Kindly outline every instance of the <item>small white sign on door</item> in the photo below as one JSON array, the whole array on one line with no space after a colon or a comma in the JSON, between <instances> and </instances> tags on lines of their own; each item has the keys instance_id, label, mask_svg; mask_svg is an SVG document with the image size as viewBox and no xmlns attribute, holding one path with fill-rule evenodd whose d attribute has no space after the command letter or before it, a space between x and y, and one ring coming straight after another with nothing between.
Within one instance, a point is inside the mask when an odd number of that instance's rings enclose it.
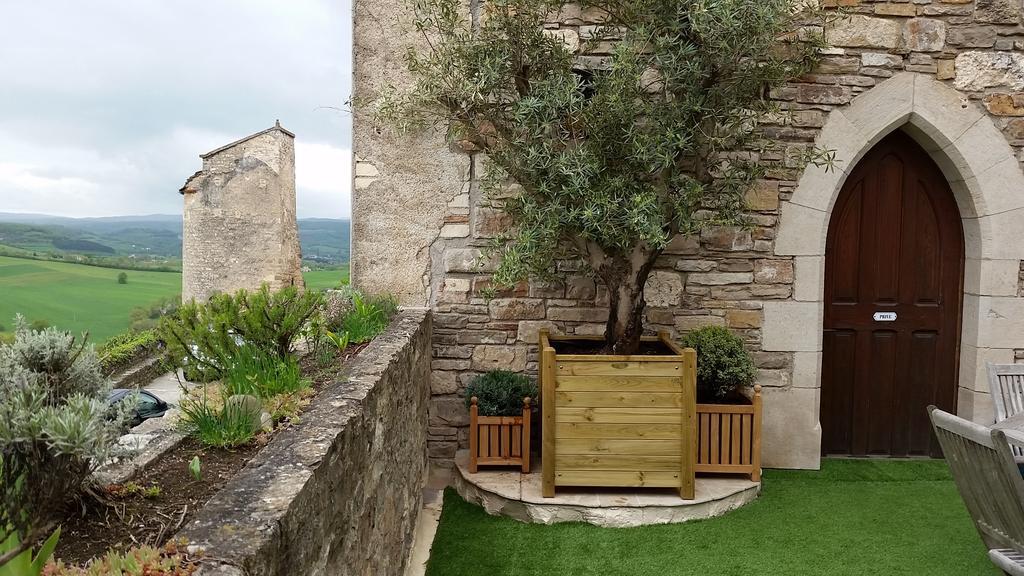
<instances>
[{"instance_id":1,"label":"small white sign on door","mask_svg":"<svg viewBox=\"0 0 1024 576\"><path fill-rule=\"evenodd\" d=\"M891 322L897 319L897 312L874 312L873 317L874 321L883 322Z\"/></svg>"}]
</instances>

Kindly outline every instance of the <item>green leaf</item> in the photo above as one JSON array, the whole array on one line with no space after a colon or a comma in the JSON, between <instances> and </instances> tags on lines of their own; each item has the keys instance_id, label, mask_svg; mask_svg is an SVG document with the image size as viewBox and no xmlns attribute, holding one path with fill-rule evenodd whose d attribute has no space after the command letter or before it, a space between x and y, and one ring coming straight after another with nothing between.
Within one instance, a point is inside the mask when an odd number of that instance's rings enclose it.
<instances>
[{"instance_id":1,"label":"green leaf","mask_svg":"<svg viewBox=\"0 0 1024 576\"><path fill-rule=\"evenodd\" d=\"M198 481L202 481L201 467L201 463L198 455L193 457L189 463L188 468L193 477Z\"/></svg>"}]
</instances>

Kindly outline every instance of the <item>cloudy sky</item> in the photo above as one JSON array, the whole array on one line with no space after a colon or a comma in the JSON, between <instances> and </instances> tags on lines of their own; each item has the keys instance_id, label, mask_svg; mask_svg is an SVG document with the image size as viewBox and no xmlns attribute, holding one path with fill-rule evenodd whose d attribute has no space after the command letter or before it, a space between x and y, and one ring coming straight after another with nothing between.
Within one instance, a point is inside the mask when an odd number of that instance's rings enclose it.
<instances>
[{"instance_id":1,"label":"cloudy sky","mask_svg":"<svg viewBox=\"0 0 1024 576\"><path fill-rule=\"evenodd\" d=\"M296 168L299 217L345 217L349 216L350 116L341 110L351 90L351 0L0 0L0 212L35 212L68 216L96 216L182 212L178 187L201 166L199 154L270 126L277 120L296 134Z\"/></svg>"}]
</instances>

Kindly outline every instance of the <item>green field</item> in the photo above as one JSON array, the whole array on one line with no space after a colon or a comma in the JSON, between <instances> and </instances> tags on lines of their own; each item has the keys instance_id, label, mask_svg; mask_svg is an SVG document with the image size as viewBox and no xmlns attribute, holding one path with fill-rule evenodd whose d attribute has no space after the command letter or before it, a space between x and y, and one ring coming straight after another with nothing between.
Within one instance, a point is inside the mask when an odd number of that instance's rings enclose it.
<instances>
[{"instance_id":1,"label":"green field","mask_svg":"<svg viewBox=\"0 0 1024 576\"><path fill-rule=\"evenodd\" d=\"M303 277L308 289L321 290L335 288L342 284L347 284L349 279L349 271L347 266L341 269L321 270L315 270L303 273Z\"/></svg>"},{"instance_id":2,"label":"green field","mask_svg":"<svg viewBox=\"0 0 1024 576\"><path fill-rule=\"evenodd\" d=\"M53 325L76 332L89 331L91 341L98 343L128 328L130 311L137 306L147 306L165 297L171 297L181 292L181 278L179 273L169 272L127 271L128 284L117 284L117 276L123 270L67 263L0 257L0 327L7 331L12 330L15 313L22 313L29 321L44 320ZM330 288L348 278L348 268L341 270L319 270L304 274L308 286L312 289Z\"/></svg>"}]
</instances>

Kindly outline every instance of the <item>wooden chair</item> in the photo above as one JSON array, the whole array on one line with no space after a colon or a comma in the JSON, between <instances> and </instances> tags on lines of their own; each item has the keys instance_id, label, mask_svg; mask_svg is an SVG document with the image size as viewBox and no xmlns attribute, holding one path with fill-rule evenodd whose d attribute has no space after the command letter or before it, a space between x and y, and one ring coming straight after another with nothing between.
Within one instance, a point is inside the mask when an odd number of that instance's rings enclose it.
<instances>
[{"instance_id":1,"label":"wooden chair","mask_svg":"<svg viewBox=\"0 0 1024 576\"><path fill-rule=\"evenodd\" d=\"M994 402L996 423L1024 411L1024 364L1001 364L987 363L987 369L991 394Z\"/></svg>"},{"instance_id":2,"label":"wooden chair","mask_svg":"<svg viewBox=\"0 0 1024 576\"><path fill-rule=\"evenodd\" d=\"M1007 574L1015 576L1024 576L1024 482L1007 440L1008 434L1016 442L1024 442L1024 437L1011 431L993 430L929 406L930 418L957 487L961 496L993 563Z\"/></svg>"}]
</instances>

